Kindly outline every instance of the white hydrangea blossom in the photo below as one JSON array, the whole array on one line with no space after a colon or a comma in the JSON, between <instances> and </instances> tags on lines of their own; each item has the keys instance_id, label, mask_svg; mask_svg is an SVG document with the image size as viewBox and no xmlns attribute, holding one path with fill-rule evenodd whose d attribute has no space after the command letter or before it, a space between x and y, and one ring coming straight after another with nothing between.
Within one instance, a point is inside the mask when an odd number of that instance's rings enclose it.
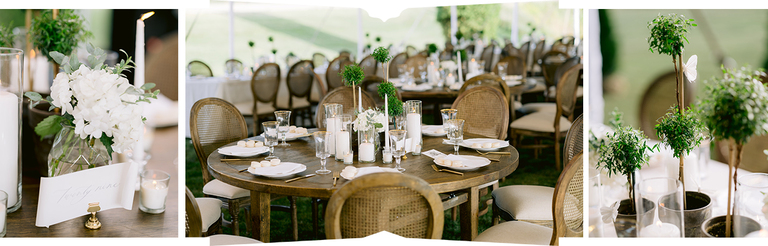
<instances>
[{"instance_id":1,"label":"white hydrangea blossom","mask_svg":"<svg viewBox=\"0 0 768 246\"><path fill-rule=\"evenodd\" d=\"M362 112L357 115L357 119L353 122L355 131L366 131L374 127L377 123L382 125L382 128L377 128L377 132L382 132L385 130L383 127L387 120L385 115L381 112L371 109Z\"/></svg>"},{"instance_id":2,"label":"white hydrangea blossom","mask_svg":"<svg viewBox=\"0 0 768 246\"><path fill-rule=\"evenodd\" d=\"M446 60L448 61L441 61L440 63L440 67L444 69L447 69L450 73L458 69L457 65L454 61L450 60Z\"/></svg>"},{"instance_id":3,"label":"white hydrangea blossom","mask_svg":"<svg viewBox=\"0 0 768 246\"><path fill-rule=\"evenodd\" d=\"M113 74L105 70L93 70L82 64L79 69L68 75L63 72L57 75L51 88L52 105L62 108L62 113L68 113L74 117L75 131L83 140L89 137L100 139L103 134L109 137L113 137L112 149L116 152L121 153L125 150L130 150L138 141L144 125L142 118L143 107L137 104L142 90L131 85L127 79L117 74Z\"/></svg>"}]
</instances>

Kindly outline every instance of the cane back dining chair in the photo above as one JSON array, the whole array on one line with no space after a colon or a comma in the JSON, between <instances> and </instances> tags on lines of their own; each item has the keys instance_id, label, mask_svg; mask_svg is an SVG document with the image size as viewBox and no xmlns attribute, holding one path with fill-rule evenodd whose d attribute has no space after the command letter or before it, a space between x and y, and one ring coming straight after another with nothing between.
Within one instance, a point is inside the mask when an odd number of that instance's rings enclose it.
<instances>
[{"instance_id":1,"label":"cane back dining chair","mask_svg":"<svg viewBox=\"0 0 768 246\"><path fill-rule=\"evenodd\" d=\"M552 213L553 225L551 228L536 224L522 221L509 221L492 226L477 236L474 240L476 241L506 243L547 245L559 245L559 237L581 237L583 232L583 153L578 153L565 167L559 177L552 196L550 196L551 202L545 205L552 209L547 209L540 207L543 213ZM502 191L503 187L496 191Z\"/></svg>"},{"instance_id":2,"label":"cane back dining chair","mask_svg":"<svg viewBox=\"0 0 768 246\"><path fill-rule=\"evenodd\" d=\"M297 124L300 121L296 120L301 116L303 122L307 120L312 121L311 117L312 113L310 100L313 83L315 79L314 67L311 60L303 60L294 64L289 71L286 78L287 87L290 95L287 106L286 108L292 111L291 116L291 121Z\"/></svg>"},{"instance_id":3,"label":"cane back dining chair","mask_svg":"<svg viewBox=\"0 0 768 246\"><path fill-rule=\"evenodd\" d=\"M526 66L523 58L515 55L510 55L500 59L498 63L505 62L508 64L506 74L509 75L520 75L524 78L527 77L525 68ZM498 66L494 66L492 69L492 73L499 74Z\"/></svg>"},{"instance_id":4,"label":"cane back dining chair","mask_svg":"<svg viewBox=\"0 0 768 246\"><path fill-rule=\"evenodd\" d=\"M414 56L409 56L405 63L407 65L407 69L414 71L412 72L413 76L418 78L421 71L426 71L427 67L427 57L422 55L416 55Z\"/></svg>"},{"instance_id":5,"label":"cane back dining chair","mask_svg":"<svg viewBox=\"0 0 768 246\"><path fill-rule=\"evenodd\" d=\"M508 115L511 115L513 120L515 118L514 111L514 106L512 103L510 90L505 81L498 76L494 74L484 74L473 77L465 82L459 90L459 94L461 94L465 91L472 88L479 86L489 86L494 88L500 91L504 96L506 100L508 107L507 107L510 112Z\"/></svg>"},{"instance_id":6,"label":"cane back dining chair","mask_svg":"<svg viewBox=\"0 0 768 246\"><path fill-rule=\"evenodd\" d=\"M502 59L509 56L517 56L522 58L524 56L519 52L521 51L512 44L513 43L509 43L505 45L505 46L502 50Z\"/></svg>"},{"instance_id":7,"label":"cane back dining chair","mask_svg":"<svg viewBox=\"0 0 768 246\"><path fill-rule=\"evenodd\" d=\"M243 63L240 61L236 59L230 59L225 62L225 71L227 76L234 75L241 75L243 71Z\"/></svg>"},{"instance_id":8,"label":"cane back dining chair","mask_svg":"<svg viewBox=\"0 0 768 246\"><path fill-rule=\"evenodd\" d=\"M565 131L571 127L571 122L576 104L576 91L578 84L578 80L582 72L582 64L578 64L564 73L560 84L557 88L556 103L557 107L555 112L535 112L514 120L510 125L510 138L515 146L519 148L544 148L550 146L538 143L540 139L536 139L537 144L529 145L520 145L522 136L538 138L544 137L549 138L553 138L555 151L555 164L559 171L561 167L560 139L564 136ZM534 158L538 158L537 151Z\"/></svg>"},{"instance_id":9,"label":"cane back dining chair","mask_svg":"<svg viewBox=\"0 0 768 246\"><path fill-rule=\"evenodd\" d=\"M415 56L419 53L417 49L413 46L412 45L408 45L405 52L409 57L414 56Z\"/></svg>"},{"instance_id":10,"label":"cane back dining chair","mask_svg":"<svg viewBox=\"0 0 768 246\"><path fill-rule=\"evenodd\" d=\"M651 139L659 140L658 136L654 127L657 123L657 119L662 116L670 109L670 105L677 105L676 86L676 78L674 70L660 76L648 87L643 95L640 107L640 114L641 130ZM689 83L687 77L685 78L684 107L689 107L695 96L695 84Z\"/></svg>"},{"instance_id":11,"label":"cane back dining chair","mask_svg":"<svg viewBox=\"0 0 768 246\"><path fill-rule=\"evenodd\" d=\"M207 160L208 156L219 148L227 144L247 138L248 134L245 120L238 110L230 102L217 98L204 98L194 103L190 117L190 130L193 146L200 162L204 185L203 192L206 196L214 197L223 201L222 207L228 210L232 218L230 224L235 235L239 235L239 212L241 208L245 209L246 218L250 218L249 204L250 196L250 191L233 186L213 178L209 172ZM298 239L298 229L296 221L295 197L288 197L290 207L278 206L273 206L274 209L291 212L294 239Z\"/></svg>"},{"instance_id":12,"label":"cane back dining chair","mask_svg":"<svg viewBox=\"0 0 768 246\"><path fill-rule=\"evenodd\" d=\"M390 62L388 69L389 70L390 78L398 78L400 73L399 74L398 65L405 64L405 63L408 58L408 57L407 53L403 52L395 56L394 57Z\"/></svg>"},{"instance_id":13,"label":"cane back dining chair","mask_svg":"<svg viewBox=\"0 0 768 246\"><path fill-rule=\"evenodd\" d=\"M491 68L494 67L493 61L494 51L496 47L496 45L492 43L491 43L483 49L480 59L481 61L485 61L484 68L481 68L485 71L491 71Z\"/></svg>"},{"instance_id":14,"label":"cane back dining chair","mask_svg":"<svg viewBox=\"0 0 768 246\"><path fill-rule=\"evenodd\" d=\"M363 59L359 64L359 67L363 70L364 76L374 76L376 75L377 67L378 63L373 56L369 55L364 58Z\"/></svg>"},{"instance_id":15,"label":"cane back dining chair","mask_svg":"<svg viewBox=\"0 0 768 246\"><path fill-rule=\"evenodd\" d=\"M342 69L347 65L353 65L354 63L350 61L350 56L340 56L331 61L326 71L326 82L328 86L327 90L330 91L336 88L344 86L340 73L344 70Z\"/></svg>"},{"instance_id":16,"label":"cane back dining chair","mask_svg":"<svg viewBox=\"0 0 768 246\"><path fill-rule=\"evenodd\" d=\"M239 103L234 106L245 116L253 115L253 134L256 135L261 132L261 122L265 119L270 119L274 117L274 111L278 109L277 100L277 96L281 75L280 67L275 63L268 63L259 67L252 76L251 81L251 90L254 100L251 102Z\"/></svg>"},{"instance_id":17,"label":"cane back dining chair","mask_svg":"<svg viewBox=\"0 0 768 246\"><path fill-rule=\"evenodd\" d=\"M510 221L514 220L527 222L545 226L552 228L553 217L551 211L547 211L541 210L552 204L552 199L555 189L550 187L527 185L512 185L499 188L493 191L492 195L494 199L492 204L493 212L493 223L498 225L499 219ZM567 134L563 151L564 160L562 164L567 165L577 154L582 153L583 147L583 119L581 114L573 123Z\"/></svg>"},{"instance_id":18,"label":"cane back dining chair","mask_svg":"<svg viewBox=\"0 0 768 246\"><path fill-rule=\"evenodd\" d=\"M444 220L442 202L437 194L426 181L414 176L398 173L376 173L358 177L347 183L334 193L329 200L325 215L325 225L326 239L354 238L364 237L384 230L404 237L411 238L440 239L442 235Z\"/></svg>"},{"instance_id":19,"label":"cane back dining chair","mask_svg":"<svg viewBox=\"0 0 768 246\"><path fill-rule=\"evenodd\" d=\"M554 87L555 85L555 73L558 67L559 67L569 58L567 54L563 52L557 51L548 51L539 61L545 81L546 88L545 93L549 98L549 88Z\"/></svg>"},{"instance_id":20,"label":"cane back dining chair","mask_svg":"<svg viewBox=\"0 0 768 246\"><path fill-rule=\"evenodd\" d=\"M346 114L354 115L354 110L357 106L357 102L353 103L353 88L345 86L343 87L337 88L331 91L323 98L318 107L315 118L319 129L325 129L325 121L324 123L325 115L324 104L331 103L337 103L343 105L343 113ZM376 107L376 104L373 98L366 92L362 90L362 95L357 96L357 91L355 91L355 97L362 98L362 107L365 109Z\"/></svg>"},{"instance_id":21,"label":"cane back dining chair","mask_svg":"<svg viewBox=\"0 0 768 246\"><path fill-rule=\"evenodd\" d=\"M533 61L532 68L533 73L539 75L541 74L542 70L541 64L537 62L549 51L549 47L547 47L545 39L541 39L535 44L535 48L533 49L532 60Z\"/></svg>"},{"instance_id":22,"label":"cane back dining chair","mask_svg":"<svg viewBox=\"0 0 768 246\"><path fill-rule=\"evenodd\" d=\"M324 55L321 53L314 53L312 57L312 60L314 67L321 67L327 63L329 62L325 55Z\"/></svg>"},{"instance_id":23,"label":"cane back dining chair","mask_svg":"<svg viewBox=\"0 0 768 246\"><path fill-rule=\"evenodd\" d=\"M196 60L192 60L187 66L187 70L190 72L190 76L196 76L211 77L213 76L212 71L208 65L201 61Z\"/></svg>"},{"instance_id":24,"label":"cane back dining chair","mask_svg":"<svg viewBox=\"0 0 768 246\"><path fill-rule=\"evenodd\" d=\"M555 75L554 79L555 83L555 87L550 87L547 92L548 100L552 100L549 102L534 102L523 105L517 110L523 114L528 114L536 112L540 112L544 111L549 112L555 112L557 105L552 101L556 100L556 94L557 89L556 86L562 77L562 75L572 67L581 63L580 57L573 57L569 58L555 70ZM576 92L576 96L577 100L583 97L583 87L578 84Z\"/></svg>"},{"instance_id":25,"label":"cane back dining chair","mask_svg":"<svg viewBox=\"0 0 768 246\"><path fill-rule=\"evenodd\" d=\"M531 41L527 41L520 46L519 51L521 55L524 59L526 66L526 71L530 74L528 75L533 75L532 71L533 67L533 63L535 63L535 62L532 57L531 46Z\"/></svg>"},{"instance_id":26,"label":"cane back dining chair","mask_svg":"<svg viewBox=\"0 0 768 246\"><path fill-rule=\"evenodd\" d=\"M251 238L234 235L222 234L209 235L213 228L217 223L220 230L221 219L221 215L220 211L221 201L213 198L195 198L189 188L186 188L185 201L185 219L186 237L209 237L211 246L220 245L232 245L245 244L262 243L259 241Z\"/></svg>"}]
</instances>

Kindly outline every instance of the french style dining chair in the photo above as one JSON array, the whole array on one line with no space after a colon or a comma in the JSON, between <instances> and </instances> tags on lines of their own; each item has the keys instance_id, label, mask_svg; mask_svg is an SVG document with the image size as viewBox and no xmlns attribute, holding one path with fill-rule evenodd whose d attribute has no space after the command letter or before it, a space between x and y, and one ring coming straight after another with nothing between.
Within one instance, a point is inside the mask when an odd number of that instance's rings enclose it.
<instances>
[{"instance_id":1,"label":"french style dining chair","mask_svg":"<svg viewBox=\"0 0 768 246\"><path fill-rule=\"evenodd\" d=\"M193 60L187 65L187 69L190 73L191 76L196 76L211 77L213 76L212 71L208 65L201 61L197 60Z\"/></svg>"},{"instance_id":2,"label":"french style dining chair","mask_svg":"<svg viewBox=\"0 0 768 246\"><path fill-rule=\"evenodd\" d=\"M536 207L542 213L550 213L553 219L551 228L541 225L524 221L509 221L495 225L482 232L474 239L475 241L505 243L548 245L559 245L559 237L581 237L583 232L583 153L578 153L565 167L561 173L555 186L554 191L549 198L551 202L542 207Z\"/></svg>"},{"instance_id":3,"label":"french style dining chair","mask_svg":"<svg viewBox=\"0 0 768 246\"><path fill-rule=\"evenodd\" d=\"M337 103L343 105L343 113L346 114L354 115L354 109L357 105L357 102L353 103L352 95L354 90L350 87L343 87L337 88L329 92L321 101L316 112L315 118L319 129L325 129L325 121L324 123L325 115L324 104L331 103ZM363 91L361 96L357 96L357 91L354 91L355 95L358 99L362 97L362 103L363 109L366 109L376 107L376 104L374 100L367 92Z\"/></svg>"},{"instance_id":4,"label":"french style dining chair","mask_svg":"<svg viewBox=\"0 0 768 246\"><path fill-rule=\"evenodd\" d=\"M250 102L239 103L234 106L245 116L253 116L253 134L256 135L261 132L261 121L274 117L274 111L278 109L277 100L277 95L280 83L281 73L279 66L275 63L268 63L259 67L253 75L251 79L251 90L254 100Z\"/></svg>"},{"instance_id":5,"label":"french style dining chair","mask_svg":"<svg viewBox=\"0 0 768 246\"><path fill-rule=\"evenodd\" d=\"M190 117L190 130L193 146L200 163L204 183L203 192L206 196L217 198L223 201L222 207L228 210L232 218L230 224L235 235L239 235L239 212L241 208L245 210L246 218L250 218L250 191L223 182L213 178L209 172L207 159L209 155L224 145L244 139L248 137L247 126L244 118L232 104L222 99L216 98L204 98L194 103ZM288 197L290 207L282 207L276 206L273 208L291 213L292 217L296 215L295 197ZM294 239L298 238L297 222L292 224L294 231ZM247 227L252 225L246 222Z\"/></svg>"},{"instance_id":6,"label":"french style dining chair","mask_svg":"<svg viewBox=\"0 0 768 246\"><path fill-rule=\"evenodd\" d=\"M222 234L210 234L216 230L217 225L220 232L221 219L220 206L222 201L212 198L195 198L189 188L186 188L185 201L185 215L186 221L185 226L186 230L185 237L208 237L210 240L210 245L230 245L245 244L262 243L259 241L251 238L234 235Z\"/></svg>"},{"instance_id":7,"label":"french style dining chair","mask_svg":"<svg viewBox=\"0 0 768 246\"><path fill-rule=\"evenodd\" d=\"M287 87L290 95L287 106L279 108L286 108L292 111L291 116L291 122L298 124L298 117L302 116L302 122L309 120L311 125L312 118L311 101L311 93L315 78L314 67L311 60L303 60L294 64L290 69L286 78Z\"/></svg>"},{"instance_id":8,"label":"french style dining chair","mask_svg":"<svg viewBox=\"0 0 768 246\"><path fill-rule=\"evenodd\" d=\"M334 193L329 200L325 215L325 225L326 239L358 238L368 236L383 231L387 231L400 236L410 238L438 239L442 238L444 219L442 203L439 196L426 181L417 177L400 173L376 173L358 177L347 183Z\"/></svg>"},{"instance_id":9,"label":"french style dining chair","mask_svg":"<svg viewBox=\"0 0 768 246\"><path fill-rule=\"evenodd\" d=\"M328 86L328 92L336 88L344 86L341 75L340 74L343 70L345 66L355 64L351 61L349 56L339 56L330 62L325 74L326 78L326 82Z\"/></svg>"},{"instance_id":10,"label":"french style dining chair","mask_svg":"<svg viewBox=\"0 0 768 246\"><path fill-rule=\"evenodd\" d=\"M377 71L378 63L373 56L369 55L368 55L360 62L358 66L363 70L364 76L368 77L369 76L375 76Z\"/></svg>"}]
</instances>

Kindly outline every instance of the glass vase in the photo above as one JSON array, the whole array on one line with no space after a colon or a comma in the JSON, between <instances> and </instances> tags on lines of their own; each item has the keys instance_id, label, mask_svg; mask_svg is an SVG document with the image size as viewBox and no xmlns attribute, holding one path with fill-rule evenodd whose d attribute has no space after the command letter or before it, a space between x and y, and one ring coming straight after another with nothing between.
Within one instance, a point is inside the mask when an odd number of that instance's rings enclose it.
<instances>
[{"instance_id":1,"label":"glass vase","mask_svg":"<svg viewBox=\"0 0 768 246\"><path fill-rule=\"evenodd\" d=\"M659 208L654 211L654 216L644 216L638 213L637 218L637 237L684 237L684 232L683 201L685 194L681 183L678 179L664 178L651 178L640 181L635 187L636 211L646 211L650 210L654 207ZM643 200L648 200L654 203L648 204L641 202Z\"/></svg>"},{"instance_id":2,"label":"glass vase","mask_svg":"<svg viewBox=\"0 0 768 246\"><path fill-rule=\"evenodd\" d=\"M325 112L325 125L326 131L329 135L326 145L331 156L335 156L336 147L335 142L335 133L340 130L341 126L341 118L340 118L343 113L343 105L335 103L327 103L323 104Z\"/></svg>"},{"instance_id":3,"label":"glass vase","mask_svg":"<svg viewBox=\"0 0 768 246\"><path fill-rule=\"evenodd\" d=\"M741 176L738 178L737 191L735 195L734 212L733 237L753 237L768 238L768 174L764 173L754 173Z\"/></svg>"},{"instance_id":4,"label":"glass vase","mask_svg":"<svg viewBox=\"0 0 768 246\"><path fill-rule=\"evenodd\" d=\"M379 134L377 132L375 127L370 127L369 129L365 130L358 131L358 161L361 163L371 163L376 161L376 153L378 152L379 144L378 138Z\"/></svg>"},{"instance_id":5,"label":"glass vase","mask_svg":"<svg viewBox=\"0 0 768 246\"><path fill-rule=\"evenodd\" d=\"M21 207L21 174L22 170L20 156L22 113L21 107L22 103L22 97L23 51L18 49L4 48L0 48L0 190L4 191L7 195L7 210L2 212L12 213Z\"/></svg>"},{"instance_id":6,"label":"glass vase","mask_svg":"<svg viewBox=\"0 0 768 246\"><path fill-rule=\"evenodd\" d=\"M335 140L335 157L336 161L341 161L343 162L346 155L351 153L351 144L353 128L352 119L352 115L345 114L338 117L340 119L340 123L339 127L334 134Z\"/></svg>"},{"instance_id":7,"label":"glass vase","mask_svg":"<svg viewBox=\"0 0 768 246\"><path fill-rule=\"evenodd\" d=\"M404 108L403 114L405 115L406 121L406 138L410 140L411 144L410 149L406 149L406 152L413 152L414 155L418 155L421 151L414 151L421 147L423 143L422 142L421 126L422 122L422 101L418 100L410 100L405 102L403 106Z\"/></svg>"},{"instance_id":8,"label":"glass vase","mask_svg":"<svg viewBox=\"0 0 768 246\"><path fill-rule=\"evenodd\" d=\"M83 139L79 137L79 134L75 133L75 128L64 124L62 129L56 136L52 147L49 153L48 170L49 177L53 177L88 169L108 165L110 160L106 147L97 139Z\"/></svg>"}]
</instances>

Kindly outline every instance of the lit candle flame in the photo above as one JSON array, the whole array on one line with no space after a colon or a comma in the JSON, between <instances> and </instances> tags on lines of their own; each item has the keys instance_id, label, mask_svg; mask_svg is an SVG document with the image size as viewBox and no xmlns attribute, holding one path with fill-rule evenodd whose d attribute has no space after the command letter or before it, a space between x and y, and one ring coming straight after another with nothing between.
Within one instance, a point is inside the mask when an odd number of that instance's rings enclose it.
<instances>
[{"instance_id":1,"label":"lit candle flame","mask_svg":"<svg viewBox=\"0 0 768 246\"><path fill-rule=\"evenodd\" d=\"M35 50L30 50L30 56L31 58L35 58L36 54Z\"/></svg>"},{"instance_id":2,"label":"lit candle flame","mask_svg":"<svg viewBox=\"0 0 768 246\"><path fill-rule=\"evenodd\" d=\"M143 21L145 20L153 15L154 15L154 11L149 11L151 12L144 13L140 19Z\"/></svg>"},{"instance_id":3,"label":"lit candle flame","mask_svg":"<svg viewBox=\"0 0 768 246\"><path fill-rule=\"evenodd\" d=\"M656 225L659 227L663 226L662 225L662 222L660 221L656 221Z\"/></svg>"},{"instance_id":4,"label":"lit candle flame","mask_svg":"<svg viewBox=\"0 0 768 246\"><path fill-rule=\"evenodd\" d=\"M759 234L759 237L768 237L768 230L762 229L761 229L758 234Z\"/></svg>"}]
</instances>

